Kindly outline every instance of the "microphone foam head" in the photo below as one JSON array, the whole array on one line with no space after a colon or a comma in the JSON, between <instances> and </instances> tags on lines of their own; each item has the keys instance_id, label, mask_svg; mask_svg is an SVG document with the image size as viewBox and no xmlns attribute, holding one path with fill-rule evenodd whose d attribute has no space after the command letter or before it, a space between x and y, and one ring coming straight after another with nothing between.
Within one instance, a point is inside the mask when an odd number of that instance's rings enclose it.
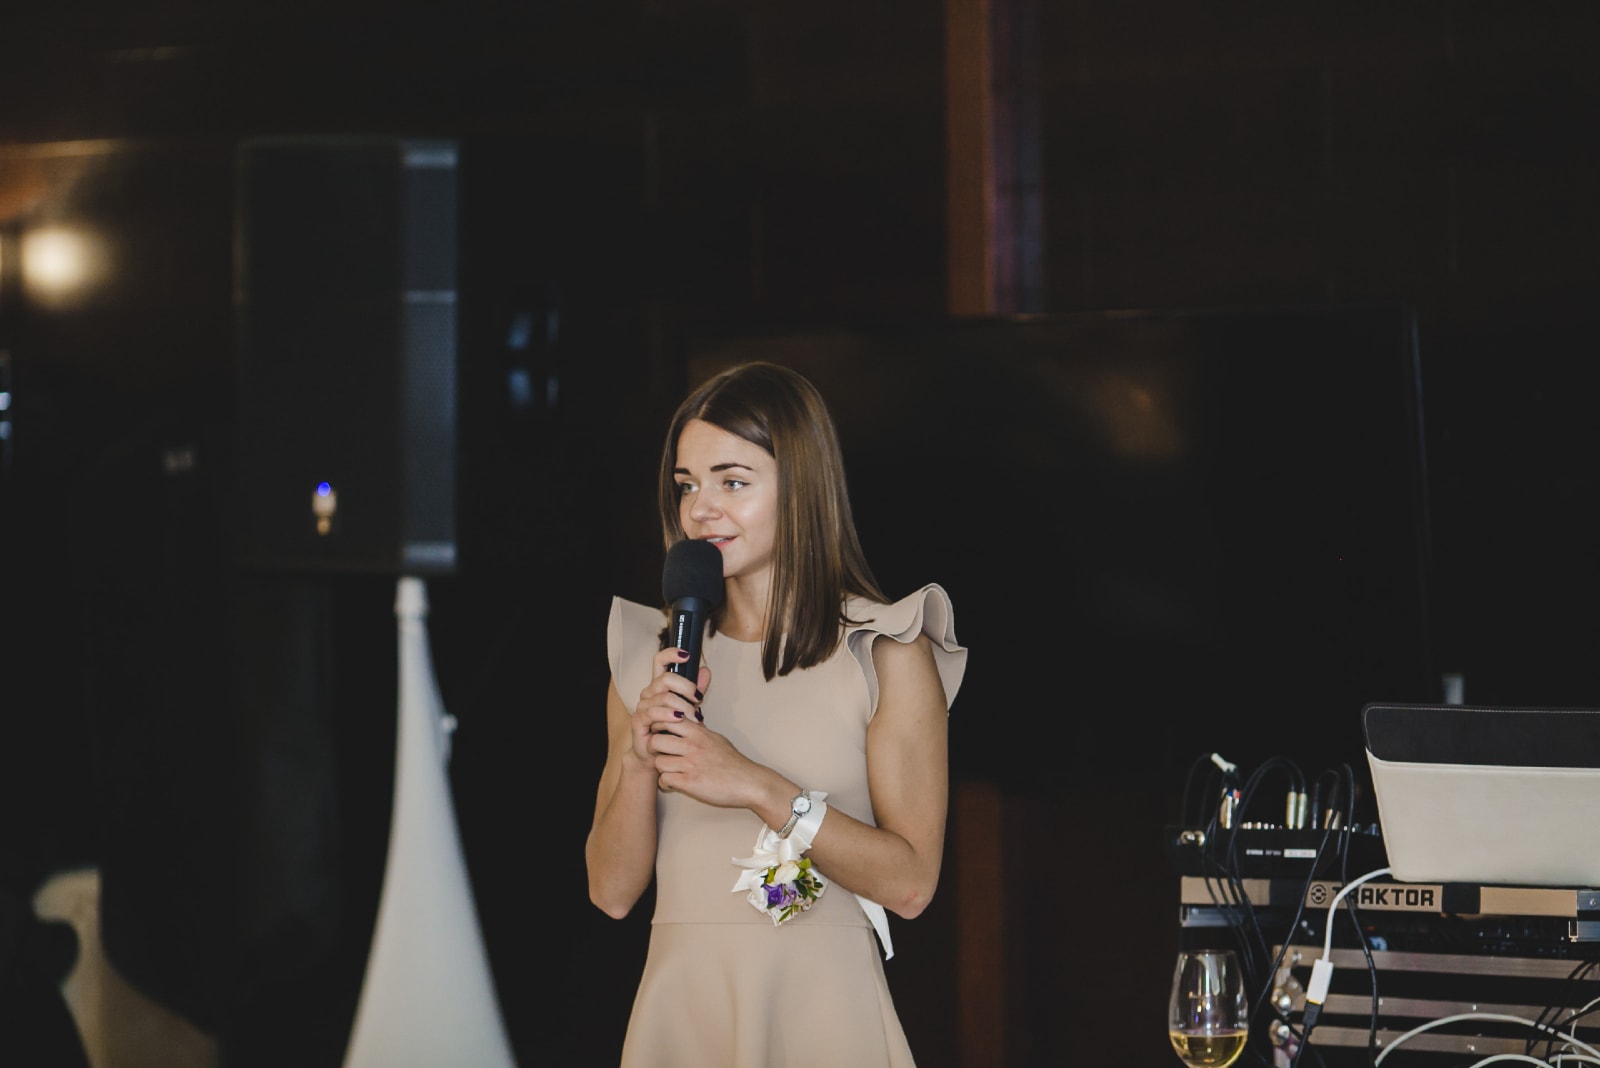
<instances>
[{"instance_id":1,"label":"microphone foam head","mask_svg":"<svg viewBox=\"0 0 1600 1068\"><path fill-rule=\"evenodd\" d=\"M723 595L723 563L721 551L707 541L685 539L673 544L667 552L663 572L662 588L665 599L669 604L685 597L694 597L706 603L707 607L714 607L721 602Z\"/></svg>"}]
</instances>

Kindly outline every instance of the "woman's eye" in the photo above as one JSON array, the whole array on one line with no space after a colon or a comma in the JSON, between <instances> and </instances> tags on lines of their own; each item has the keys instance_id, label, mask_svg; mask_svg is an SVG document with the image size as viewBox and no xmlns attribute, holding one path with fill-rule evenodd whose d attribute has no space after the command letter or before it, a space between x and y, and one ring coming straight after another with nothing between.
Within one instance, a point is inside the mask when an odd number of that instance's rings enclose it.
<instances>
[{"instance_id":1,"label":"woman's eye","mask_svg":"<svg viewBox=\"0 0 1600 1068\"><path fill-rule=\"evenodd\" d=\"M747 483L741 480L733 479L724 480L724 487L730 490L737 490L743 488Z\"/></svg>"},{"instance_id":2,"label":"woman's eye","mask_svg":"<svg viewBox=\"0 0 1600 1068\"><path fill-rule=\"evenodd\" d=\"M686 482L680 482L677 485L680 496L690 494L694 489L694 484Z\"/></svg>"}]
</instances>

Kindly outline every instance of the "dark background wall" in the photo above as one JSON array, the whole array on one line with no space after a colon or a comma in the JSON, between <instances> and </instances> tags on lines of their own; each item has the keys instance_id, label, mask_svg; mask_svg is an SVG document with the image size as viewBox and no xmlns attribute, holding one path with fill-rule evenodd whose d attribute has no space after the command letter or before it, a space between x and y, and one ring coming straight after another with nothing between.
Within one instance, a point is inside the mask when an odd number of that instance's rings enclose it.
<instances>
[{"instance_id":1,"label":"dark background wall","mask_svg":"<svg viewBox=\"0 0 1600 1068\"><path fill-rule=\"evenodd\" d=\"M462 724L453 767L460 821L505 1014L520 1059L604 1064L618 1043L642 952L648 908L615 925L587 906L579 857L602 747L603 617L611 593L650 598L660 572L648 494L660 428L690 377L694 338L778 328L938 321L948 309L948 215L946 10L918 3L757 6L686 2L543 5L79 3L6 14L0 55L0 280L23 229L54 217L92 219L114 237L120 271L93 305L52 309L0 291L0 345L13 360L17 438L4 496L6 835L26 875L84 859L118 872L145 936L124 957L161 995L227 1037L235 1064L285 1048L334 1064L353 1006L382 854L392 690L387 583L355 576L288 589L231 572L220 548L228 470L233 147L255 134L370 133L455 138L462 147L460 570L431 584L436 663L447 704ZM1430 670L1462 672L1471 702L1592 704L1595 489L1589 391L1596 271L1596 12L1586 4L1417 3L1396 7L1055 3L995 2L998 46L990 90L1000 125L1006 311L1280 307L1383 301L1415 309L1426 419ZM999 851L952 857L944 894L921 921L900 925L891 979L922 1063L1060 1063L1080 1027L1125 1036L1124 1063L1166 1063L1160 1028L1175 906L1158 830L1175 816L1181 783L1145 773L1145 739L1166 729L1145 709L1093 775L1060 775L1038 759L955 770L986 803L958 811L951 835L999 830ZM1039 704L986 703L983 672L1014 672L997 620L966 617L960 632L979 647L951 729L1009 736L1033 754L1049 714L1083 717L1071 671L1038 680ZM1313 768L1361 754L1354 709L1333 721L1289 716L1269 734L1219 718L1210 747L1287 755ZM291 910L236 855L240 827L276 826L307 878ZM936 497L874 486L879 513L1006 511L969 482ZM251 780L261 722L320 761L299 781ZM1022 842L1069 826L1048 873L1065 900L1041 910ZM1310 397L1339 367L1300 365L1284 351L1285 396ZM331 650L332 674L272 674L272 663L307 664L305 644ZM1003 951L970 959L973 916L997 923ZM1028 571L1006 553L992 581L1026 585ZM263 648L268 619L304 641ZM506 384L517 371L541 388L519 404ZM279 690L242 697L240 679L273 679Z\"/></svg>"}]
</instances>

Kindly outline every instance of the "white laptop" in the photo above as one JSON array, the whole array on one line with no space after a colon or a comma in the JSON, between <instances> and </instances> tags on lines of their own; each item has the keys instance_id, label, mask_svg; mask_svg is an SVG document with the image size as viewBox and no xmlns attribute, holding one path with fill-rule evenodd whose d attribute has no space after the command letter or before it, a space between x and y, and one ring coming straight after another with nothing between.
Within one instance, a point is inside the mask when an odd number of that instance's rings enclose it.
<instances>
[{"instance_id":1,"label":"white laptop","mask_svg":"<svg viewBox=\"0 0 1600 1068\"><path fill-rule=\"evenodd\" d=\"M1372 703L1363 708L1363 732L1384 845L1393 879L1408 882L1460 882L1502 886L1600 888L1600 708L1523 708Z\"/></svg>"}]
</instances>

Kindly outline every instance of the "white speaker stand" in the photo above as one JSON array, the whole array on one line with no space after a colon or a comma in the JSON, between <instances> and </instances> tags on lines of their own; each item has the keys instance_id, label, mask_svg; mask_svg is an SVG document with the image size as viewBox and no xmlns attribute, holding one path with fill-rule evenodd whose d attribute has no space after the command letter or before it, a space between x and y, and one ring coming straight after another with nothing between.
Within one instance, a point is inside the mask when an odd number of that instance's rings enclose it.
<instances>
[{"instance_id":1,"label":"white speaker stand","mask_svg":"<svg viewBox=\"0 0 1600 1068\"><path fill-rule=\"evenodd\" d=\"M376 928L343 1068L514 1068L485 950L455 819L447 773L452 720L445 712L433 671L426 622L428 607L425 585L420 577L402 576L398 582L395 609L398 622L399 688L394 800L388 852Z\"/></svg>"}]
</instances>

